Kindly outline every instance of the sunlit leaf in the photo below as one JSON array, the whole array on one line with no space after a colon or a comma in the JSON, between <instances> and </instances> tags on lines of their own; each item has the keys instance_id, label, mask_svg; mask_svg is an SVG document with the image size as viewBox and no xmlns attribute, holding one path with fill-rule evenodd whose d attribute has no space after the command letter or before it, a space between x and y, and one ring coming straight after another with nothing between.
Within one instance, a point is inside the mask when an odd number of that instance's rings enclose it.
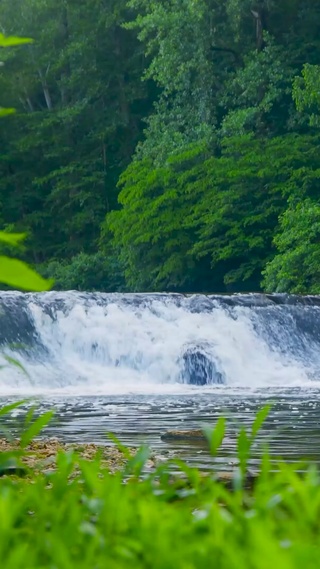
<instances>
[{"instance_id":1,"label":"sunlit leaf","mask_svg":"<svg viewBox=\"0 0 320 569\"><path fill-rule=\"evenodd\" d=\"M15 109L11 108L1 108L0 106L0 117L2 117L13 114L15 113Z\"/></svg>"},{"instance_id":2,"label":"sunlit leaf","mask_svg":"<svg viewBox=\"0 0 320 569\"><path fill-rule=\"evenodd\" d=\"M1 282L12 287L25 290L40 291L48 290L51 286L52 282L44 279L28 266L28 265L21 261L16 259L12 259L4 256L0 256L0 282Z\"/></svg>"},{"instance_id":3,"label":"sunlit leaf","mask_svg":"<svg viewBox=\"0 0 320 569\"><path fill-rule=\"evenodd\" d=\"M4 34L0 33L0 47L11 47L29 43L32 43L33 40L29 38L23 38L12 36L5 36Z\"/></svg>"},{"instance_id":4,"label":"sunlit leaf","mask_svg":"<svg viewBox=\"0 0 320 569\"><path fill-rule=\"evenodd\" d=\"M0 241L13 246L17 246L18 245L25 239L26 235L22 233L7 233L3 231L0 231Z\"/></svg>"}]
</instances>

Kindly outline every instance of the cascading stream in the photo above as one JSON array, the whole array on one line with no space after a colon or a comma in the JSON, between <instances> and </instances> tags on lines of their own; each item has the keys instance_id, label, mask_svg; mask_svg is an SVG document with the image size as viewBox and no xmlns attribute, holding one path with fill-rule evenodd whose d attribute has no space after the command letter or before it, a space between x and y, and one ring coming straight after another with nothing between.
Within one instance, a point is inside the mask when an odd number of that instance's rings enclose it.
<instances>
[{"instance_id":1,"label":"cascading stream","mask_svg":"<svg viewBox=\"0 0 320 569\"><path fill-rule=\"evenodd\" d=\"M207 388L232 389L242 387L251 389L268 387L283 388L300 385L306 387L320 381L320 298L279 295L212 295L142 294L56 293L27 294L3 291L0 295L0 334L1 352L17 360L25 368L26 374L17 366L7 364L2 354L2 365L7 365L0 372L0 394L20 393L27 394L59 391L76 394L110 394L134 392L159 392Z\"/></svg>"}]
</instances>

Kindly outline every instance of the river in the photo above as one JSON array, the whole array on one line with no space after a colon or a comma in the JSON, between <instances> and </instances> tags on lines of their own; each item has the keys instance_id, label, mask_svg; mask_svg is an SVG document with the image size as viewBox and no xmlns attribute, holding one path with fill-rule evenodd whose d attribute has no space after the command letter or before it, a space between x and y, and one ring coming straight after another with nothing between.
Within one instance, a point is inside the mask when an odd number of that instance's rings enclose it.
<instances>
[{"instance_id":1,"label":"river","mask_svg":"<svg viewBox=\"0 0 320 569\"><path fill-rule=\"evenodd\" d=\"M188 430L214 424L222 414L228 419L227 434L217 461L221 468L232 468L236 455L236 439L240 424L250 426L258 409L268 402L272 405L270 414L258 437L251 462L255 466L266 443L275 463L280 457L290 462L303 460L320 463L320 298L279 295L206 295L121 294L58 293L28 294L5 292L0 294L0 338L4 368L0 371L0 396L3 403L26 397L38 402L39 410L55 409L55 418L44 434L66 440L112 444L105 433L113 432L127 445L149 444L158 457L180 456L189 463L207 469L213 464L203 441L164 441L160 436L168 430ZM23 407L4 421L12 428L20 429L23 415ZM19 362L19 366L8 362L8 357Z\"/></svg>"}]
</instances>

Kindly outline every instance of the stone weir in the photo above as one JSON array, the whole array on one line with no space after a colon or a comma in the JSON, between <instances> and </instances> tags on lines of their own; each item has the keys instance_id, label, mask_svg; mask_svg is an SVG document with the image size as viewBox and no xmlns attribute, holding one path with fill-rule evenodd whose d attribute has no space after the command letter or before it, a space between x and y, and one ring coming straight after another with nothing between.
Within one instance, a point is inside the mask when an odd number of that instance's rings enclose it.
<instances>
[{"instance_id":1,"label":"stone weir","mask_svg":"<svg viewBox=\"0 0 320 569\"><path fill-rule=\"evenodd\" d=\"M289 383L304 385L320 380L320 297L252 294L214 295L83 293L71 291L34 294L0 292L0 340L4 369L0 375L0 390L20 389L24 391L73 388L111 392L141 388L192 385L200 388L206 386L258 387L273 386L286 387ZM10 358L15 359L20 365L7 368Z\"/></svg>"}]
</instances>

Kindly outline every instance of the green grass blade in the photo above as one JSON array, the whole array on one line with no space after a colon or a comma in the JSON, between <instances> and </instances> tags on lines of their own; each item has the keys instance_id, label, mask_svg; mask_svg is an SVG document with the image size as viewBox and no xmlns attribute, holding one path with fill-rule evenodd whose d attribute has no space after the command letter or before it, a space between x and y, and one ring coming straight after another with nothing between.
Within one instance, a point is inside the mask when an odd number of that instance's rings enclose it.
<instances>
[{"instance_id":1,"label":"green grass blade","mask_svg":"<svg viewBox=\"0 0 320 569\"><path fill-rule=\"evenodd\" d=\"M20 45L31 43L33 42L33 40L29 38L22 38L14 36L5 36L4 34L0 33L0 47L14 47Z\"/></svg>"},{"instance_id":2,"label":"green grass blade","mask_svg":"<svg viewBox=\"0 0 320 569\"><path fill-rule=\"evenodd\" d=\"M258 433L269 414L271 409L271 405L267 404L261 409L257 412L254 422L251 429L251 437L254 439Z\"/></svg>"},{"instance_id":3,"label":"green grass blade","mask_svg":"<svg viewBox=\"0 0 320 569\"><path fill-rule=\"evenodd\" d=\"M21 447L23 448L27 446L41 431L44 427L48 425L54 414L53 410L45 413L36 419L25 432L21 435Z\"/></svg>"},{"instance_id":4,"label":"green grass blade","mask_svg":"<svg viewBox=\"0 0 320 569\"><path fill-rule=\"evenodd\" d=\"M12 411L16 409L26 403L27 400L20 400L20 401L9 404L5 406L0 409L0 417L2 417L9 414Z\"/></svg>"},{"instance_id":5,"label":"green grass blade","mask_svg":"<svg viewBox=\"0 0 320 569\"><path fill-rule=\"evenodd\" d=\"M6 244L14 246L18 246L25 239L26 235L22 233L8 233L4 231L0 231L0 241ZM6 111L6 115L10 109L3 109Z\"/></svg>"},{"instance_id":6,"label":"green grass blade","mask_svg":"<svg viewBox=\"0 0 320 569\"><path fill-rule=\"evenodd\" d=\"M211 455L214 456L216 455L223 441L225 434L226 425L226 421L222 416L218 420L214 429L208 426L203 427L203 431L208 441L210 449Z\"/></svg>"}]
</instances>

